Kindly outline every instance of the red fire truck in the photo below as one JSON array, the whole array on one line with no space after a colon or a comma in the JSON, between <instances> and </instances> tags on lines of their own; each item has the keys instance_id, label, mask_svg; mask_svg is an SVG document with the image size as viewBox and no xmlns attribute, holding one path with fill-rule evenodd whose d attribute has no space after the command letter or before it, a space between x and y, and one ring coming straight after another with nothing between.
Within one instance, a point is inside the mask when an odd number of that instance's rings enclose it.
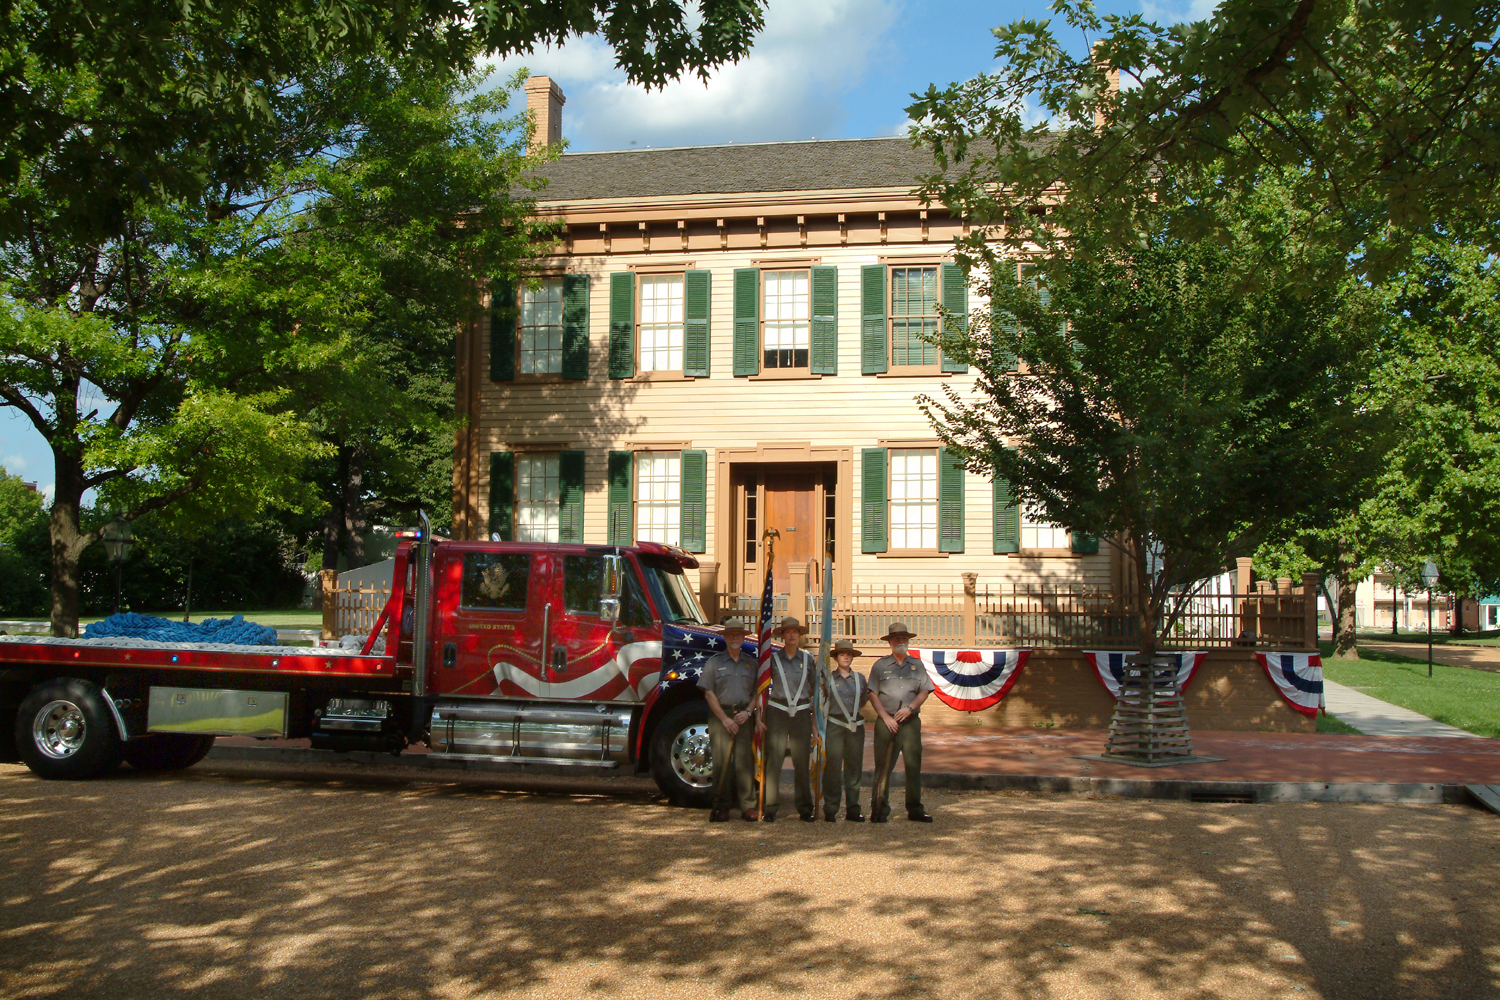
<instances>
[{"instance_id":1,"label":"red fire truck","mask_svg":"<svg viewBox=\"0 0 1500 1000\"><path fill-rule=\"evenodd\" d=\"M309 740L315 749L401 752L417 745L444 757L495 762L521 769L570 769L582 773L650 772L672 801L705 806L711 790L706 706L695 683L705 657L725 648L721 630L708 625L683 571L697 566L693 556L675 547L643 542L629 547L434 540L425 520L397 549L391 598L360 649L0 636L0 718L14 718L14 755L43 778L79 779L100 776L124 761L139 769L168 770L188 767L205 757L217 735Z\"/></svg>"}]
</instances>

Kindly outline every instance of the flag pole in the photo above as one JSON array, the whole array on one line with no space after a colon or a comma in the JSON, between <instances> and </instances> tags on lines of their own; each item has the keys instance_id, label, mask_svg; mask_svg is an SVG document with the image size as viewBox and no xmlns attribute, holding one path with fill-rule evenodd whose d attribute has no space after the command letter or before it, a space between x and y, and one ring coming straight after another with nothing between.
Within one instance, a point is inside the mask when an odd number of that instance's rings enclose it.
<instances>
[{"instance_id":1,"label":"flag pole","mask_svg":"<svg viewBox=\"0 0 1500 1000\"><path fill-rule=\"evenodd\" d=\"M765 758L763 726L766 720L771 671L771 654L770 641L775 617L773 575L775 540L780 537L777 529L768 527L763 535L765 553L766 573L757 641L757 677L756 700L760 725L756 726L753 737L758 790L757 814L763 821L767 762ZM777 761L775 766L780 767L781 762Z\"/></svg>"},{"instance_id":2,"label":"flag pole","mask_svg":"<svg viewBox=\"0 0 1500 1000\"><path fill-rule=\"evenodd\" d=\"M811 767L813 802L816 811L822 798L822 784L826 763L826 730L829 686L831 682L829 669L832 636L833 581L832 574L832 540L826 545L823 566L823 590L820 627L818 664L814 688L812 756Z\"/></svg>"}]
</instances>

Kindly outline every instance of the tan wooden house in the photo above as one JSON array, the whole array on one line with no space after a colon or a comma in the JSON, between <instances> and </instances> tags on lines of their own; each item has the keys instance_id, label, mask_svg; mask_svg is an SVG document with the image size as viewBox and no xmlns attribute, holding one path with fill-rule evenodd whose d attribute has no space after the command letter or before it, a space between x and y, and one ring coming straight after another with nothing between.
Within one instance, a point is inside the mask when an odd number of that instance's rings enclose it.
<instances>
[{"instance_id":1,"label":"tan wooden house","mask_svg":"<svg viewBox=\"0 0 1500 1000\"><path fill-rule=\"evenodd\" d=\"M924 209L911 191L932 160L903 137L567 153L547 167L538 209L563 221L566 235L531 283L496 291L487 318L463 334L459 348L459 404L467 423L457 453L455 534L461 537L672 543L700 555L699 587L704 594L760 594L765 571L764 531L778 530L774 570L779 592L814 589L824 542L831 541L836 593L862 588L962 588L967 573L989 584L1032 582L1109 589L1113 572L1108 548L1018 510L1007 489L950 461L916 402L947 384L966 390L975 379L924 339L939 327L941 309L961 316L984 307L948 251L965 224L942 209ZM527 85L540 137L559 138L562 94L550 80L534 77Z\"/></svg>"}]
</instances>

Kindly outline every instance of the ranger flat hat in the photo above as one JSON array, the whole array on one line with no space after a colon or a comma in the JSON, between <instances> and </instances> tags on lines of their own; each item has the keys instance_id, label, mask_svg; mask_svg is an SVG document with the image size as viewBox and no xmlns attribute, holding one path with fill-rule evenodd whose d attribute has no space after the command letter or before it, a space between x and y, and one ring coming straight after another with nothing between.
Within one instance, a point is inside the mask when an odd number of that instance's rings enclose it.
<instances>
[{"instance_id":1,"label":"ranger flat hat","mask_svg":"<svg viewBox=\"0 0 1500 1000\"><path fill-rule=\"evenodd\" d=\"M745 619L741 617L732 617L725 620L722 626L724 632L736 631L746 633L751 631Z\"/></svg>"},{"instance_id":2,"label":"ranger flat hat","mask_svg":"<svg viewBox=\"0 0 1500 1000\"><path fill-rule=\"evenodd\" d=\"M900 636L909 637L913 637L917 634L909 630L904 622L896 621L891 624L886 634L880 637L882 641L888 641L894 637Z\"/></svg>"},{"instance_id":3,"label":"ranger flat hat","mask_svg":"<svg viewBox=\"0 0 1500 1000\"><path fill-rule=\"evenodd\" d=\"M830 656L835 656L839 653L844 652L848 652L856 656L863 655L860 649L855 648L851 640L847 639L839 639L832 646L830 652Z\"/></svg>"},{"instance_id":4,"label":"ranger flat hat","mask_svg":"<svg viewBox=\"0 0 1500 1000\"><path fill-rule=\"evenodd\" d=\"M801 634L806 634L809 630L797 618L790 616L783 618L779 626L775 631L776 636L783 635L786 631L795 629Z\"/></svg>"}]
</instances>

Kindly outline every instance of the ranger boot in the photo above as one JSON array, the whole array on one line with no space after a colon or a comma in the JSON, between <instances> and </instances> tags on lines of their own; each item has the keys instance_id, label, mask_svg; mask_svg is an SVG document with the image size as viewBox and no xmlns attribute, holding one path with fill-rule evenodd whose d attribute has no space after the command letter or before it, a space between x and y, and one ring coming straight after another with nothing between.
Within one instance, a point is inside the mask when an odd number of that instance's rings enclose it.
<instances>
[{"instance_id":1,"label":"ranger boot","mask_svg":"<svg viewBox=\"0 0 1500 1000\"><path fill-rule=\"evenodd\" d=\"M846 812L846 820L850 822L864 822L865 818L859 806L855 805L850 805Z\"/></svg>"}]
</instances>

